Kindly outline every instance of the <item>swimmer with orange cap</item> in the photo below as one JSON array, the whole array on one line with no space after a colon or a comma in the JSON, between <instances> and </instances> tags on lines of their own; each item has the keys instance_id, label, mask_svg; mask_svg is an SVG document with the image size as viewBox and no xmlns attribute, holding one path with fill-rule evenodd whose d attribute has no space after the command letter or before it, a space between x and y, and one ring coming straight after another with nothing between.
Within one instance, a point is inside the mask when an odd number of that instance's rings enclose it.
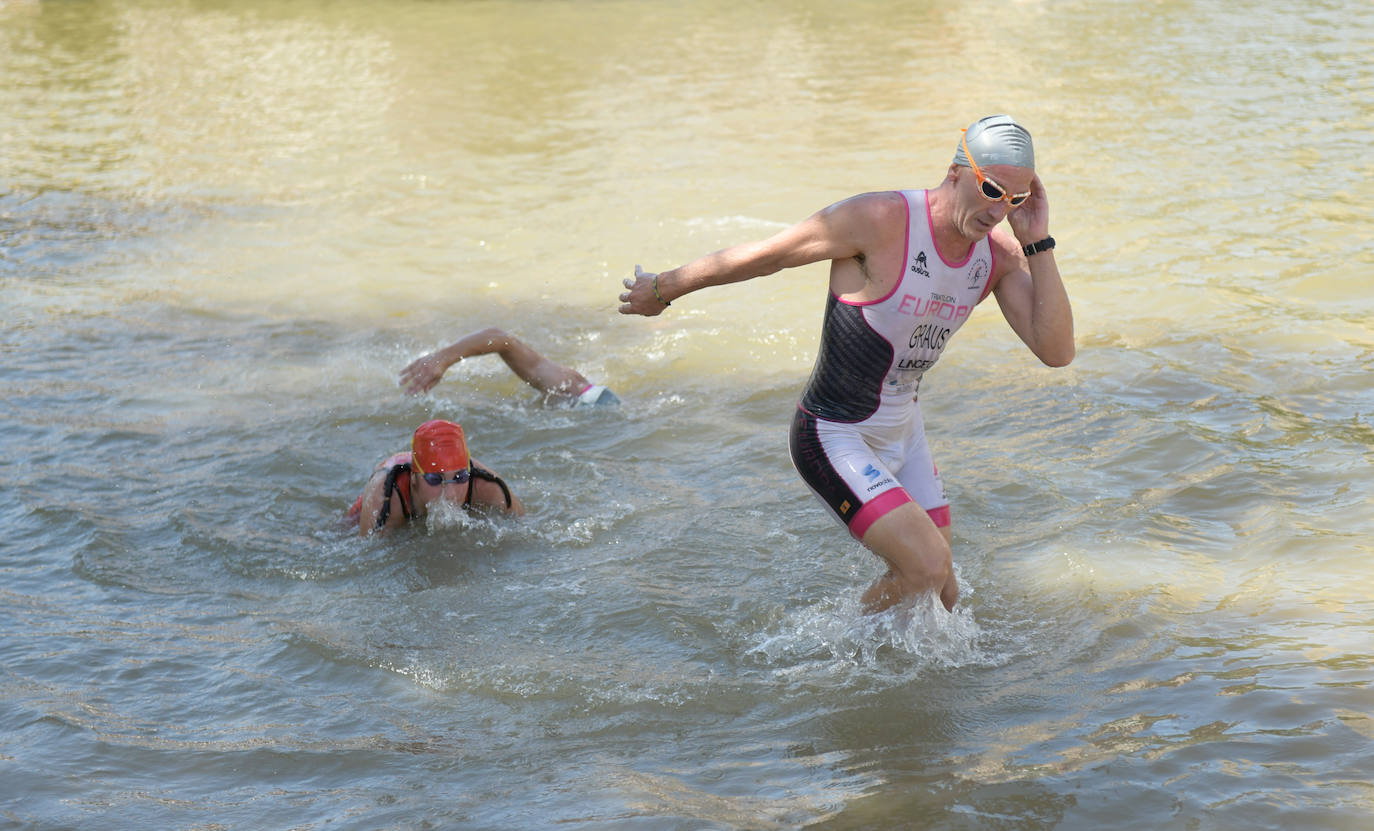
<instances>
[{"instance_id":1,"label":"swimmer with orange cap","mask_svg":"<svg viewBox=\"0 0 1374 831\"><path fill-rule=\"evenodd\" d=\"M394 454L377 466L362 492L346 514L349 519L358 522L360 534L365 535L394 528L425 514L429 505L443 499L468 510L479 509L503 514L524 515L523 507L500 476L470 458L461 425L445 420L432 420L424 423L413 433L410 451Z\"/></svg>"},{"instance_id":2,"label":"swimmer with orange cap","mask_svg":"<svg viewBox=\"0 0 1374 831\"><path fill-rule=\"evenodd\" d=\"M509 333L493 327L466 335L452 344L415 360L401 371L401 381L411 395L431 390L449 368L463 360L487 354L497 354L515 374L542 394L546 404L577 407L618 405L620 399L604 385L594 384L575 369L555 363Z\"/></svg>"},{"instance_id":3,"label":"swimmer with orange cap","mask_svg":"<svg viewBox=\"0 0 1374 831\"><path fill-rule=\"evenodd\" d=\"M636 267L620 295L620 313L655 316L693 291L742 281L815 262L829 261L829 279L817 361L793 417L790 446L793 465L827 510L888 567L862 596L866 611L876 612L913 597L934 593L948 610L957 602L958 586L952 563L950 504L929 447L917 395L921 379L982 301L993 296L1006 323L1040 361L1053 368L1069 364L1075 355L1073 316L1050 236L1049 197L1037 169L1030 131L1007 115L981 118L951 137L955 155L937 187L863 193L836 203L767 239L735 245L657 274ZM956 374L943 377L941 385L959 382Z\"/></svg>"}]
</instances>

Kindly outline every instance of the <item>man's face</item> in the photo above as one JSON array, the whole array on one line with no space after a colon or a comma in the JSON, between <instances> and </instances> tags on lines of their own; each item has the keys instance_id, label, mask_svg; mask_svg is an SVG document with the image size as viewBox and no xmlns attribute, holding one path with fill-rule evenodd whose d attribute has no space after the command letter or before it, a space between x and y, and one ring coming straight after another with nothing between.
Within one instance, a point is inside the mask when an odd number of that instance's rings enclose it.
<instances>
[{"instance_id":1,"label":"man's face","mask_svg":"<svg viewBox=\"0 0 1374 831\"><path fill-rule=\"evenodd\" d=\"M983 178L981 184L977 173L970 168L959 167L959 190L963 209L960 224L966 236L977 239L985 236L1010 213L1019 208L1010 203L1030 191L1034 175L1033 169L1008 165L992 165L979 168ZM991 199L988 192L1000 192L1003 198Z\"/></svg>"},{"instance_id":2,"label":"man's face","mask_svg":"<svg viewBox=\"0 0 1374 831\"><path fill-rule=\"evenodd\" d=\"M465 499L471 473L466 468L455 471L440 471L423 473L413 472L412 486L419 497L417 503L426 504L442 499L459 504Z\"/></svg>"}]
</instances>

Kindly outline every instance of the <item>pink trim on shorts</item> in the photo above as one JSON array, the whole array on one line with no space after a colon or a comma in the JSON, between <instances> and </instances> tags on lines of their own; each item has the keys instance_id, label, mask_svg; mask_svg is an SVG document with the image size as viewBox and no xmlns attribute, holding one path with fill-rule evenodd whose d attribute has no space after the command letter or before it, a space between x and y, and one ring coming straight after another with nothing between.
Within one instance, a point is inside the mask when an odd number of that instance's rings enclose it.
<instances>
[{"instance_id":1,"label":"pink trim on shorts","mask_svg":"<svg viewBox=\"0 0 1374 831\"><path fill-rule=\"evenodd\" d=\"M904 504L914 501L910 495L904 488L896 487L880 494L872 500L864 504L857 512L849 524L849 530L856 539L861 540L872 525L883 516Z\"/></svg>"},{"instance_id":2,"label":"pink trim on shorts","mask_svg":"<svg viewBox=\"0 0 1374 831\"><path fill-rule=\"evenodd\" d=\"M862 507L855 515L849 525L850 533L860 541L874 523L883 516L904 504L915 501L904 488L895 488L880 495ZM951 510L949 504L931 509L924 509L937 528L945 528L951 526Z\"/></svg>"}]
</instances>

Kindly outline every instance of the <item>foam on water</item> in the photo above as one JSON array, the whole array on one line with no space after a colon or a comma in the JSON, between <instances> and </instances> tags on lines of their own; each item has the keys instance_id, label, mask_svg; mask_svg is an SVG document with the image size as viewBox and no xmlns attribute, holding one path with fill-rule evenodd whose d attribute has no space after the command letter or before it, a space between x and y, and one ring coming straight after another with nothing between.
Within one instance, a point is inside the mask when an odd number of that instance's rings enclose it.
<instances>
[{"instance_id":1,"label":"foam on water","mask_svg":"<svg viewBox=\"0 0 1374 831\"><path fill-rule=\"evenodd\" d=\"M424 522L426 532L430 534L460 532L464 533L464 540L478 547L497 545L512 531L511 525L498 521L498 515L468 510L455 501L443 499L429 503L427 507ZM481 533L469 533L480 529Z\"/></svg>"},{"instance_id":2,"label":"foam on water","mask_svg":"<svg viewBox=\"0 0 1374 831\"><path fill-rule=\"evenodd\" d=\"M817 671L829 674L840 670L857 669L870 673L909 672L913 667L955 668L993 664L1001 658L988 652L986 636L967 603L947 612L933 592L914 598L877 614L865 614L856 592L839 599L829 599L787 613L768 630L757 634L748 652L785 675Z\"/></svg>"}]
</instances>

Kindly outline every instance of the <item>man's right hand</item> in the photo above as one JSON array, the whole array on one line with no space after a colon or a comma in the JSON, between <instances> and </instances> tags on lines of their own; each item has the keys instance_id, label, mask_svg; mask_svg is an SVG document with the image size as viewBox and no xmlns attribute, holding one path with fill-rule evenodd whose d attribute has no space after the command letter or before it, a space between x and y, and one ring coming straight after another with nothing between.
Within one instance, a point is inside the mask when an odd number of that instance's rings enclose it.
<instances>
[{"instance_id":1,"label":"man's right hand","mask_svg":"<svg viewBox=\"0 0 1374 831\"><path fill-rule=\"evenodd\" d=\"M450 364L445 362L441 355L441 351L436 351L417 359L403 369L400 374L401 383L406 386L406 393L413 395L428 391L440 381Z\"/></svg>"},{"instance_id":2,"label":"man's right hand","mask_svg":"<svg viewBox=\"0 0 1374 831\"><path fill-rule=\"evenodd\" d=\"M659 300L654 284L658 274L643 271L640 265L635 265L635 279L625 278L622 283L627 290L619 295L622 304L619 308L620 314L638 314L646 316L657 316L667 307L667 303Z\"/></svg>"}]
</instances>

